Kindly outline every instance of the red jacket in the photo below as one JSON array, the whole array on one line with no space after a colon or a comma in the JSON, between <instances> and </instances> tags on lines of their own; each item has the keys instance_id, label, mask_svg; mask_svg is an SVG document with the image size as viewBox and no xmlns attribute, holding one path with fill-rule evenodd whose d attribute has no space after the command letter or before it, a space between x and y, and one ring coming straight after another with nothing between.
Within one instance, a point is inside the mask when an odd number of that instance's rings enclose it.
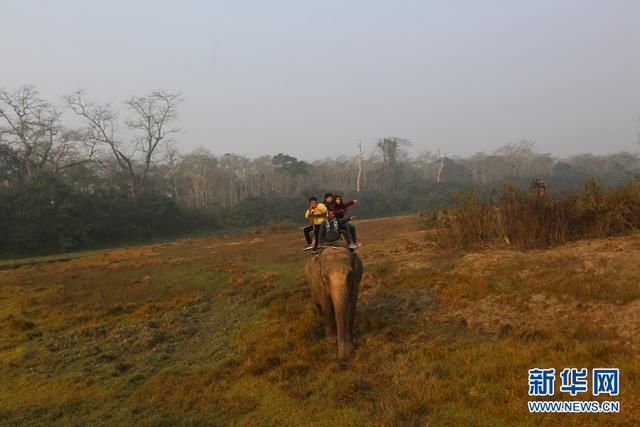
<instances>
[{"instance_id":1,"label":"red jacket","mask_svg":"<svg viewBox=\"0 0 640 427\"><path fill-rule=\"evenodd\" d=\"M355 204L354 200L350 200L338 205L334 200L329 207L329 211L334 212L336 218L343 218L346 213L346 210L351 206Z\"/></svg>"}]
</instances>

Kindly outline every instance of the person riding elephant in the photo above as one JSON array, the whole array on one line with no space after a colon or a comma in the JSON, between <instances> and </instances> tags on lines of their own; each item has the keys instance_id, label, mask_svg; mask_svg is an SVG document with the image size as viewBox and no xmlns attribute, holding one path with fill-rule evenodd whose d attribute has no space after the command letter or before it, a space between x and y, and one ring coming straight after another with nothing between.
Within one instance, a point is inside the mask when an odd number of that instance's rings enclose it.
<instances>
[{"instance_id":1,"label":"person riding elephant","mask_svg":"<svg viewBox=\"0 0 640 427\"><path fill-rule=\"evenodd\" d=\"M333 202L328 207L329 211L334 212L342 229L344 229L350 236L354 245L361 246L357 239L356 228L350 221L356 217L347 215L347 209L353 205L357 205L360 200L349 200L343 202L342 195L335 195L333 198Z\"/></svg>"},{"instance_id":2,"label":"person riding elephant","mask_svg":"<svg viewBox=\"0 0 640 427\"><path fill-rule=\"evenodd\" d=\"M329 211L327 219L324 221L320 227L319 236L319 246L334 245L339 239L342 235L351 250L358 248L353 242L350 234L350 230L341 226L333 211Z\"/></svg>"},{"instance_id":3,"label":"person riding elephant","mask_svg":"<svg viewBox=\"0 0 640 427\"><path fill-rule=\"evenodd\" d=\"M316 250L318 247L318 239L320 227L327 216L327 206L322 203L318 203L318 199L314 196L310 196L308 200L309 204L307 209L305 212L305 219L311 224L303 229L304 236L306 241L306 245L303 251L312 250Z\"/></svg>"}]
</instances>

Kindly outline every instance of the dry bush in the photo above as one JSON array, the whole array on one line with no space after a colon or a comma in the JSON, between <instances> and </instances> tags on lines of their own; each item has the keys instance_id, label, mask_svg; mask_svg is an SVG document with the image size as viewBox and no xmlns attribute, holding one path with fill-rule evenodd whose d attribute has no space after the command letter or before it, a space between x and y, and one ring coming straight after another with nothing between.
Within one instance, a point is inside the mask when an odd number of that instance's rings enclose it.
<instances>
[{"instance_id":1,"label":"dry bush","mask_svg":"<svg viewBox=\"0 0 640 427\"><path fill-rule=\"evenodd\" d=\"M487 243L502 242L520 247L532 247L558 244L585 238L599 238L624 234L635 231L640 225L640 182L635 182L610 190L605 190L597 179L590 179L585 184L583 191L571 196L552 198L536 198L506 183L501 201L495 202L485 201L473 192L452 195L456 205L444 210L421 217L424 225L439 227L438 242L444 248L467 248Z\"/></svg>"}]
</instances>

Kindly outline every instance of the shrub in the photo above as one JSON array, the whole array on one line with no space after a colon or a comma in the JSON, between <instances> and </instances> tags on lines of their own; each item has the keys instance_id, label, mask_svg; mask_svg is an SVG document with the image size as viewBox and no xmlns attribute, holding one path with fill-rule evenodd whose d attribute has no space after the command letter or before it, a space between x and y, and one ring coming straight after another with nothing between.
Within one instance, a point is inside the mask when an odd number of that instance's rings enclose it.
<instances>
[{"instance_id":1,"label":"shrub","mask_svg":"<svg viewBox=\"0 0 640 427\"><path fill-rule=\"evenodd\" d=\"M640 182L635 182L609 190L604 189L597 179L588 179L580 193L569 196L553 198L535 198L517 187L506 183L500 201L485 200L473 191L451 194L454 206L429 214L423 214L421 218L425 226L441 228L437 240L443 247L460 247L464 248L485 243L503 242L521 247L529 247L558 244L579 239L605 237L629 233L640 227Z\"/></svg>"},{"instance_id":2,"label":"shrub","mask_svg":"<svg viewBox=\"0 0 640 427\"><path fill-rule=\"evenodd\" d=\"M18 185L0 190L0 254L12 256L33 255L55 252L61 252L99 245L112 244L153 237L172 236L205 228L209 229L219 227L218 216L206 211L194 212L182 210L169 197L154 195L145 195L135 202L125 193L108 189L98 189L92 192L81 192L53 177L39 176L22 182Z\"/></svg>"}]
</instances>

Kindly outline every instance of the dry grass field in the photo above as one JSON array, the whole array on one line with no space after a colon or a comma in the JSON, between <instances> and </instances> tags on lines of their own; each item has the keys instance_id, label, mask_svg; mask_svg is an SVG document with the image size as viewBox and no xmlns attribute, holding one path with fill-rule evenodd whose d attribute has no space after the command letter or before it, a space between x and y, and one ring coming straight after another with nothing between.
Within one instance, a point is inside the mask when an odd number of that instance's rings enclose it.
<instances>
[{"instance_id":1,"label":"dry grass field","mask_svg":"<svg viewBox=\"0 0 640 427\"><path fill-rule=\"evenodd\" d=\"M491 247L476 251L445 251L437 247L413 216L358 222L359 234L365 245L360 251L366 271L361 288L356 325L358 346L344 366L336 362L336 346L322 338L322 328L316 323L303 273L302 233L297 230L276 233L217 235L124 249L83 253L0 264L0 425L418 425L639 425L640 413L640 235L575 242L549 249L521 250ZM621 369L621 414L528 414L527 370L534 367L617 367Z\"/></svg>"}]
</instances>

